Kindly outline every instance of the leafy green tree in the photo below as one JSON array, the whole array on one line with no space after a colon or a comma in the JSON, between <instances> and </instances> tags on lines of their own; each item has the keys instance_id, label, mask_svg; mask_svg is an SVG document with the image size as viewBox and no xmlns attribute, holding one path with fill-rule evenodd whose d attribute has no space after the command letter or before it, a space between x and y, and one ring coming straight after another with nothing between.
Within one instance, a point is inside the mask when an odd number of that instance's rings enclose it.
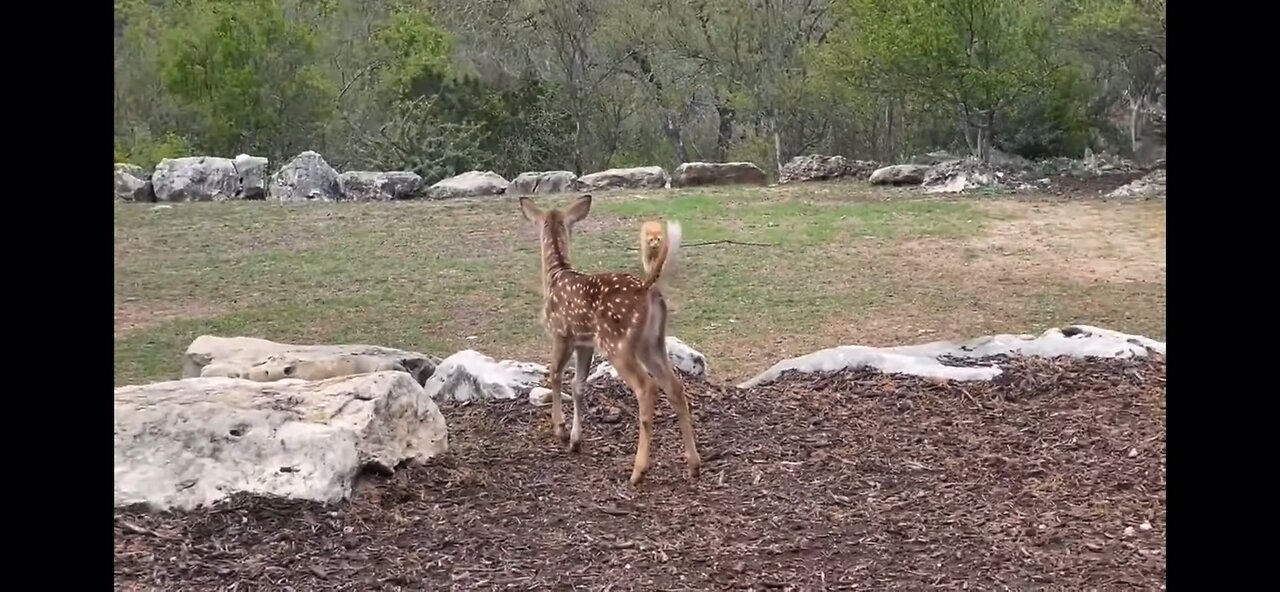
<instances>
[{"instance_id":1,"label":"leafy green tree","mask_svg":"<svg viewBox=\"0 0 1280 592\"><path fill-rule=\"evenodd\" d=\"M332 114L334 88L316 65L315 42L310 27L290 18L279 0L194 0L180 3L175 25L163 38L162 79L171 97L197 117L200 147L217 154L232 155L241 152L265 154L277 161L306 149L320 147L323 128Z\"/></svg>"},{"instance_id":2,"label":"leafy green tree","mask_svg":"<svg viewBox=\"0 0 1280 592\"><path fill-rule=\"evenodd\" d=\"M1062 65L1050 41L1056 11L1046 1L1028 0L838 0L843 23L830 35L821 62L828 74L850 85L862 85L884 94L921 97L953 111L975 156L989 159L999 118L1018 100L1055 84Z\"/></svg>"}]
</instances>

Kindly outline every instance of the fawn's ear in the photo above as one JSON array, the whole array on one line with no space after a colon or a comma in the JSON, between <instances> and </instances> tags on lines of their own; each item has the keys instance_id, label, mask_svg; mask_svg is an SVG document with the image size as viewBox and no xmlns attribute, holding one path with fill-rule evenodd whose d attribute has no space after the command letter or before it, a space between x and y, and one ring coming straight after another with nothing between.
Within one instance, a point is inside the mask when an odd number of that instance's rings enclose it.
<instances>
[{"instance_id":1,"label":"fawn's ear","mask_svg":"<svg viewBox=\"0 0 1280 592\"><path fill-rule=\"evenodd\" d=\"M586 194L577 199L565 212L566 221L570 224L576 223L588 216L592 201L592 195Z\"/></svg>"},{"instance_id":2,"label":"fawn's ear","mask_svg":"<svg viewBox=\"0 0 1280 592\"><path fill-rule=\"evenodd\" d=\"M520 208L523 215L529 222L537 222L541 219L542 211L536 206L531 198L527 197L520 197L519 202Z\"/></svg>"}]
</instances>

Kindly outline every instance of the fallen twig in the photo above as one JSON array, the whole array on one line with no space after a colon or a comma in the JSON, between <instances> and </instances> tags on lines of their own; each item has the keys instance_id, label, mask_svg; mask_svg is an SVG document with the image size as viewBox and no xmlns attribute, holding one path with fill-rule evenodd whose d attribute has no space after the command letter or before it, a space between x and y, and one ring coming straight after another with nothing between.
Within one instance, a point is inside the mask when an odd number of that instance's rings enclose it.
<instances>
[{"instance_id":1,"label":"fallen twig","mask_svg":"<svg viewBox=\"0 0 1280 592\"><path fill-rule=\"evenodd\" d=\"M771 243L764 243L745 241L741 241L730 239L717 239L719 240L688 242L681 245L682 247L705 246L722 244L744 246L769 247L774 247L778 245ZM605 242L618 247L624 247L616 241L605 239ZM628 251L639 251L639 247L635 246L624 246Z\"/></svg>"}]
</instances>

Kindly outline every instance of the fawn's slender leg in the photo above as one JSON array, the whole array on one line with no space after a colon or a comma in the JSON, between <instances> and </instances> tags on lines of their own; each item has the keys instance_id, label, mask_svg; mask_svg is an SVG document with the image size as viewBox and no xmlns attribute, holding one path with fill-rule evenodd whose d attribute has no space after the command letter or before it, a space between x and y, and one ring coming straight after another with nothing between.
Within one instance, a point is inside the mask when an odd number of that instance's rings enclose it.
<instances>
[{"instance_id":1,"label":"fawn's slender leg","mask_svg":"<svg viewBox=\"0 0 1280 592\"><path fill-rule=\"evenodd\" d=\"M564 421L561 398L561 392L564 368L567 364L569 356L572 352L571 339L555 336L553 340L552 362L550 367L549 388L551 392L551 417L554 434L562 442L568 439L564 426Z\"/></svg>"},{"instance_id":2,"label":"fawn's slender leg","mask_svg":"<svg viewBox=\"0 0 1280 592\"><path fill-rule=\"evenodd\" d=\"M694 420L692 412L689 408L689 397L685 397L685 383L680 379L667 356L666 345L659 350L647 351L644 359L646 367L667 394L667 401L676 411L676 415L680 422L680 436L685 446L685 478L697 479L704 461L698 454L698 444L694 437Z\"/></svg>"},{"instance_id":3,"label":"fawn's slender leg","mask_svg":"<svg viewBox=\"0 0 1280 592\"><path fill-rule=\"evenodd\" d=\"M594 354L594 347L590 345L580 345L575 348L575 357L576 361L575 376L572 386L573 404L574 402L572 429L571 427L569 449L572 453L580 450L581 438L581 418L585 385L586 379L590 370L590 363Z\"/></svg>"},{"instance_id":4,"label":"fawn's slender leg","mask_svg":"<svg viewBox=\"0 0 1280 592\"><path fill-rule=\"evenodd\" d=\"M636 360L625 355L616 360L611 360L619 374L636 394L638 402L639 427L636 454L630 483L634 486L640 483L650 466L650 442L656 402L656 385Z\"/></svg>"}]
</instances>

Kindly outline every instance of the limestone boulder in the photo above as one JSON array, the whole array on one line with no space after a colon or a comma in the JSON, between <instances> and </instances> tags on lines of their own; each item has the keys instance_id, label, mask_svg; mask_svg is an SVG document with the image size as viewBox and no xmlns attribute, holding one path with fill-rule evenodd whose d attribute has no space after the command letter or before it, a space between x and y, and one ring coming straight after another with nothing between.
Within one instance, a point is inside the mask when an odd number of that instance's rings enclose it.
<instances>
[{"instance_id":1,"label":"limestone boulder","mask_svg":"<svg viewBox=\"0 0 1280 592\"><path fill-rule=\"evenodd\" d=\"M438 401L470 401L507 400L522 396L527 396L532 389L541 385L547 372L546 367L537 363L508 360L499 361L474 350L464 350L447 357L438 364L433 375L426 382L424 389L429 396Z\"/></svg>"},{"instance_id":2,"label":"limestone boulder","mask_svg":"<svg viewBox=\"0 0 1280 592\"><path fill-rule=\"evenodd\" d=\"M600 191L626 189L638 190L647 189L659 189L669 187L671 182L670 175L660 166L647 166L646 167L624 168L611 169L589 174L578 178L574 183L574 191Z\"/></svg>"},{"instance_id":3,"label":"limestone boulder","mask_svg":"<svg viewBox=\"0 0 1280 592\"><path fill-rule=\"evenodd\" d=\"M325 160L321 155L309 150L301 153L280 168L271 178L268 185L267 197L272 200L283 201L337 201L342 197L338 181L338 174Z\"/></svg>"},{"instance_id":4,"label":"limestone boulder","mask_svg":"<svg viewBox=\"0 0 1280 592\"><path fill-rule=\"evenodd\" d=\"M409 373L418 384L424 384L435 370L437 359L421 353L379 346L359 344L333 345L304 345L281 343L250 337L223 337L203 335L196 338L188 347L183 357L183 377L226 377L265 382L289 379L319 380L336 377L383 371L401 371Z\"/></svg>"},{"instance_id":5,"label":"limestone boulder","mask_svg":"<svg viewBox=\"0 0 1280 592\"><path fill-rule=\"evenodd\" d=\"M1138 179L1120 187L1107 194L1108 197L1125 198L1142 198L1165 197L1167 187L1167 172L1165 168L1159 168Z\"/></svg>"},{"instance_id":6,"label":"limestone boulder","mask_svg":"<svg viewBox=\"0 0 1280 592\"><path fill-rule=\"evenodd\" d=\"M743 389L773 381L789 370L805 373L832 372L854 367L871 367L885 373L897 373L955 381L991 380L1003 372L998 366L964 367L943 363L943 358L983 358L1000 355L1054 358L1058 356L1085 357L1122 357L1145 356L1152 352L1165 354L1167 344L1149 338L1088 325L1071 325L1066 327L1049 329L1038 336L1001 334L986 336L962 342L940 341L883 348L853 345L834 347L778 362L765 371L738 386Z\"/></svg>"},{"instance_id":7,"label":"limestone boulder","mask_svg":"<svg viewBox=\"0 0 1280 592\"><path fill-rule=\"evenodd\" d=\"M879 168L879 164L872 161L852 160L838 155L830 156L815 154L794 157L783 166L780 176L780 183L826 181L848 179L866 180L875 169Z\"/></svg>"},{"instance_id":8,"label":"limestone boulder","mask_svg":"<svg viewBox=\"0 0 1280 592\"><path fill-rule=\"evenodd\" d=\"M331 503L349 497L358 474L366 468L389 473L404 464L419 463L447 451L447 422L434 402L406 372L382 372L315 382L292 380L265 383L233 378L195 378L116 388L114 398L114 502L116 507L144 504L156 510L175 508L185 510L212 504L237 492Z\"/></svg>"},{"instance_id":9,"label":"limestone boulder","mask_svg":"<svg viewBox=\"0 0 1280 592\"><path fill-rule=\"evenodd\" d=\"M196 156L160 160L151 178L157 202L216 201L234 200L239 196L240 177L232 160L219 157Z\"/></svg>"},{"instance_id":10,"label":"limestone boulder","mask_svg":"<svg viewBox=\"0 0 1280 592\"><path fill-rule=\"evenodd\" d=\"M349 171L341 174L338 179L341 194L344 200L362 202L411 199L421 186L422 180L418 174L408 171L373 172L369 171Z\"/></svg>"},{"instance_id":11,"label":"limestone boulder","mask_svg":"<svg viewBox=\"0 0 1280 592\"><path fill-rule=\"evenodd\" d=\"M429 199L444 199L501 195L506 192L510 184L504 177L492 171L471 171L441 180L427 189L426 194Z\"/></svg>"},{"instance_id":12,"label":"limestone boulder","mask_svg":"<svg viewBox=\"0 0 1280 592\"><path fill-rule=\"evenodd\" d=\"M731 185L736 184L767 185L767 177L765 172L756 165L749 162L733 162L721 163L699 162L689 162L678 165L671 179L671 187L692 187L712 185Z\"/></svg>"},{"instance_id":13,"label":"limestone boulder","mask_svg":"<svg viewBox=\"0 0 1280 592\"><path fill-rule=\"evenodd\" d=\"M574 183L577 179L577 175L570 171L546 171L544 172L524 172L517 176L512 182L507 192L519 195L529 195L567 192L572 190Z\"/></svg>"},{"instance_id":14,"label":"limestone boulder","mask_svg":"<svg viewBox=\"0 0 1280 592\"><path fill-rule=\"evenodd\" d=\"M141 166L125 163L116 163L114 170L114 198L119 201L134 202L155 202L154 190L149 177Z\"/></svg>"},{"instance_id":15,"label":"limestone boulder","mask_svg":"<svg viewBox=\"0 0 1280 592\"><path fill-rule=\"evenodd\" d=\"M238 189L237 198L250 200L262 200L267 196L268 158L253 156L246 154L239 154L231 161L238 174Z\"/></svg>"},{"instance_id":16,"label":"limestone boulder","mask_svg":"<svg viewBox=\"0 0 1280 592\"><path fill-rule=\"evenodd\" d=\"M904 164L883 167L876 170L870 175L869 182L874 185L920 185L931 167L926 165Z\"/></svg>"}]
</instances>

